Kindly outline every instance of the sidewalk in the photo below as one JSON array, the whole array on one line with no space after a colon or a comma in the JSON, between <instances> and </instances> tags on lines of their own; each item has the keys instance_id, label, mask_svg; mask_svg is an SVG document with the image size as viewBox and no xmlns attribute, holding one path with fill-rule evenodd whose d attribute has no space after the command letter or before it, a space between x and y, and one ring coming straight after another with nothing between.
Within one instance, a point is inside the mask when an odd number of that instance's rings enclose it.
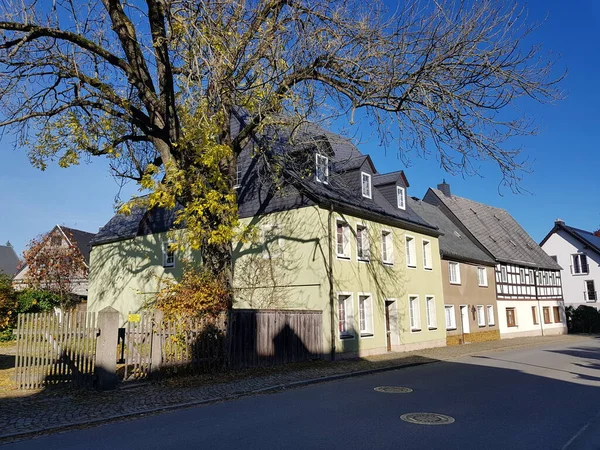
<instances>
[{"instance_id":1,"label":"sidewalk","mask_svg":"<svg viewBox=\"0 0 600 450\"><path fill-rule=\"evenodd\" d=\"M50 389L39 391L14 391L15 396L3 396L0 400L0 440L10 439L18 436L95 423L143 414L153 413L205 403L224 400L340 378L416 365L449 360L464 356L486 352L543 345L558 342L575 342L588 339L584 336L564 336L521 338L422 350L413 352L384 354L363 359L334 362L321 361L270 368L255 369L231 374L218 374L189 378L176 378L159 383L124 384L117 390L109 392L61 390Z\"/></svg>"}]
</instances>

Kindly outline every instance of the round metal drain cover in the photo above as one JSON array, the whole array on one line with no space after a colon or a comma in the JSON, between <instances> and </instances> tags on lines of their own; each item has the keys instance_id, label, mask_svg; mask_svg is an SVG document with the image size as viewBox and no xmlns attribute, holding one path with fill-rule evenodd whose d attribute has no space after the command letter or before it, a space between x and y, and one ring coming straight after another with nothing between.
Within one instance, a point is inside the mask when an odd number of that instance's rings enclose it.
<instances>
[{"instance_id":1,"label":"round metal drain cover","mask_svg":"<svg viewBox=\"0 0 600 450\"><path fill-rule=\"evenodd\" d=\"M433 413L409 413L401 416L401 420L411 423L417 424L430 425L442 425L454 423L455 419L449 416L441 414Z\"/></svg>"},{"instance_id":2,"label":"round metal drain cover","mask_svg":"<svg viewBox=\"0 0 600 450\"><path fill-rule=\"evenodd\" d=\"M374 391L385 393L396 393L400 394L409 393L413 392L413 389L407 387L391 386L380 386L373 389L376 390Z\"/></svg>"}]
</instances>

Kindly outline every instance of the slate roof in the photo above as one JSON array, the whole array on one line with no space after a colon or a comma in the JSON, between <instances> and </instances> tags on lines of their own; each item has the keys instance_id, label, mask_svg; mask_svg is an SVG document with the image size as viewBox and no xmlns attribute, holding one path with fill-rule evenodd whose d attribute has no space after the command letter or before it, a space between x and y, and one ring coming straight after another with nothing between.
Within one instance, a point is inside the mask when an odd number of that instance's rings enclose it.
<instances>
[{"instance_id":1,"label":"slate roof","mask_svg":"<svg viewBox=\"0 0 600 450\"><path fill-rule=\"evenodd\" d=\"M597 236L592 232L569 226L567 226L564 222L560 221L556 221L554 227L548 234L540 243L540 246L542 246L552 234L561 229L563 230L580 242L585 246L592 249L600 255L600 236Z\"/></svg>"},{"instance_id":2,"label":"slate roof","mask_svg":"<svg viewBox=\"0 0 600 450\"><path fill-rule=\"evenodd\" d=\"M67 227L63 225L59 226L67 236L70 239L74 240L86 263L89 265L91 245L91 241L96 235L92 233Z\"/></svg>"},{"instance_id":3,"label":"slate roof","mask_svg":"<svg viewBox=\"0 0 600 450\"><path fill-rule=\"evenodd\" d=\"M447 197L439 190L430 188L424 200L430 202L429 194L433 193L438 201L447 207L451 212L487 251L499 262L509 263L544 269L561 270L560 266L547 254L540 247L514 219L503 209L497 208L454 195Z\"/></svg>"},{"instance_id":4,"label":"slate roof","mask_svg":"<svg viewBox=\"0 0 600 450\"><path fill-rule=\"evenodd\" d=\"M330 176L328 184L318 183L311 177L305 177L286 169L286 173L289 183L281 191L273 192L268 181L260 177L257 158L253 158L250 146L243 150L238 159L238 163L243 169L242 182L238 192L238 213L242 218L279 211L289 210L316 204L334 204L338 207L345 208L354 214L415 228L422 232L438 236L437 228L424 220L409 207L404 210L399 209L388 201L372 182L372 200L362 197L360 189L360 170L368 171L374 178L379 177L369 156L362 154L350 140L330 132L313 123L306 123L297 129L292 140L294 150L309 148L316 143L326 145L330 161ZM172 228L176 213L157 210L149 211L137 206L130 215L117 214L103 227L92 241L92 246L168 230ZM276 154L290 151L290 136L286 130L267 129L264 135L253 139L253 145L260 145L263 139L268 139L268 148ZM239 129L239 124L232 123L232 133ZM394 172L393 177L404 176L402 172ZM144 227L144 223L150 224Z\"/></svg>"},{"instance_id":5,"label":"slate roof","mask_svg":"<svg viewBox=\"0 0 600 450\"><path fill-rule=\"evenodd\" d=\"M445 215L438 207L414 197L409 197L406 204L421 217L429 223L438 227L439 231L443 233L439 238L440 254L445 258L489 265L495 265L495 261L485 252L480 248Z\"/></svg>"},{"instance_id":6,"label":"slate roof","mask_svg":"<svg viewBox=\"0 0 600 450\"><path fill-rule=\"evenodd\" d=\"M12 246L8 245L0 245L0 274L2 273L6 275L13 276L17 271L20 261L17 255Z\"/></svg>"}]
</instances>

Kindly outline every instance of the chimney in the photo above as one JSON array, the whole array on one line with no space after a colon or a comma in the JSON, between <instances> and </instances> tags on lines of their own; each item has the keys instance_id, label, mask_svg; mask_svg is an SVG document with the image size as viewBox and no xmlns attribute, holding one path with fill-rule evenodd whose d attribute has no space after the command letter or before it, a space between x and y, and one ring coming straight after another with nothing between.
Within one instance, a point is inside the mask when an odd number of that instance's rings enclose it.
<instances>
[{"instance_id":1,"label":"chimney","mask_svg":"<svg viewBox=\"0 0 600 450\"><path fill-rule=\"evenodd\" d=\"M6 247L10 247L11 248L13 247L11 243L9 242L11 241L7 241L6 243Z\"/></svg>"},{"instance_id":2,"label":"chimney","mask_svg":"<svg viewBox=\"0 0 600 450\"><path fill-rule=\"evenodd\" d=\"M565 224L565 223L562 219L558 218L557 218L555 222L555 225L560 226L564 226Z\"/></svg>"},{"instance_id":3,"label":"chimney","mask_svg":"<svg viewBox=\"0 0 600 450\"><path fill-rule=\"evenodd\" d=\"M447 183L446 183L445 179L444 179L442 184L438 184L437 188L447 197L451 197L450 185Z\"/></svg>"},{"instance_id":4,"label":"chimney","mask_svg":"<svg viewBox=\"0 0 600 450\"><path fill-rule=\"evenodd\" d=\"M593 234L598 237L600 237L600 229L596 230Z\"/></svg>"}]
</instances>

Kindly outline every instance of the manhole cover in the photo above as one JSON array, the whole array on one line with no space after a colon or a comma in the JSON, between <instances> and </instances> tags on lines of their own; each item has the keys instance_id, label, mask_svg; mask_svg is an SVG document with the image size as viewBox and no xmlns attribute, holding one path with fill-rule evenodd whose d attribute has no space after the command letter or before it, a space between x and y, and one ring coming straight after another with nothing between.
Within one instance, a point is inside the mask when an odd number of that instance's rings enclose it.
<instances>
[{"instance_id":1,"label":"manhole cover","mask_svg":"<svg viewBox=\"0 0 600 450\"><path fill-rule=\"evenodd\" d=\"M454 423L455 419L451 417L442 414L432 413L409 413L401 416L401 420L411 423L417 424L430 425L442 425Z\"/></svg>"},{"instance_id":2,"label":"manhole cover","mask_svg":"<svg viewBox=\"0 0 600 450\"><path fill-rule=\"evenodd\" d=\"M397 393L401 394L405 393L409 393L413 392L413 389L407 387L389 386L381 386L374 388L375 391L385 393Z\"/></svg>"}]
</instances>

